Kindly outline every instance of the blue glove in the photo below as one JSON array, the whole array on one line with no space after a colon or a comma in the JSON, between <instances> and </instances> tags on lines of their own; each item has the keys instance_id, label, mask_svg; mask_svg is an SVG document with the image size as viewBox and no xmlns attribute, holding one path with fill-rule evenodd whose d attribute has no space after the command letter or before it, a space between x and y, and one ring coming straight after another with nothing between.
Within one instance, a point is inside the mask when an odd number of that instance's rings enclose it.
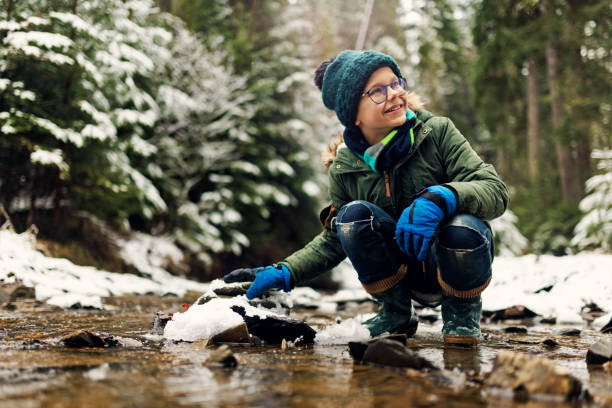
<instances>
[{"instance_id":1,"label":"blue glove","mask_svg":"<svg viewBox=\"0 0 612 408\"><path fill-rule=\"evenodd\" d=\"M456 198L452 190L446 187L440 185L437 185L426 188L402 213L397 224L395 234L397 244L403 252L414 257L419 261L425 261L433 237L440 222L446 217L455 213L456 209Z\"/></svg>"},{"instance_id":2,"label":"blue glove","mask_svg":"<svg viewBox=\"0 0 612 408\"><path fill-rule=\"evenodd\" d=\"M259 296L268 289L281 289L288 293L291 289L290 282L290 271L284 264L279 264L274 266L268 266L264 268L256 268L260 269L255 275L255 279L247 291L246 295L249 300Z\"/></svg>"},{"instance_id":3,"label":"blue glove","mask_svg":"<svg viewBox=\"0 0 612 408\"><path fill-rule=\"evenodd\" d=\"M254 281L257 273L265 269L264 267L259 267L255 268L242 268L234 270L224 276L223 279L225 283L246 282L250 282Z\"/></svg>"}]
</instances>

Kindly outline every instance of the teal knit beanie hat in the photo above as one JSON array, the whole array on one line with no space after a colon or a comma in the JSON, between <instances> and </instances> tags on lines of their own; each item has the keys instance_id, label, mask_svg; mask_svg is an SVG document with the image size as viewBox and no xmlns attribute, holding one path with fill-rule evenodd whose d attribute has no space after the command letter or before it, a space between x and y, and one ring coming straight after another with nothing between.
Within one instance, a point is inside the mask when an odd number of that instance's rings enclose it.
<instances>
[{"instance_id":1,"label":"teal knit beanie hat","mask_svg":"<svg viewBox=\"0 0 612 408\"><path fill-rule=\"evenodd\" d=\"M340 122L346 127L353 128L355 124L359 102L365 86L370 76L379 68L389 66L398 77L402 76L399 66L391 56L373 50L363 51L346 50L337 55L325 70L321 88L324 105L335 112Z\"/></svg>"}]
</instances>

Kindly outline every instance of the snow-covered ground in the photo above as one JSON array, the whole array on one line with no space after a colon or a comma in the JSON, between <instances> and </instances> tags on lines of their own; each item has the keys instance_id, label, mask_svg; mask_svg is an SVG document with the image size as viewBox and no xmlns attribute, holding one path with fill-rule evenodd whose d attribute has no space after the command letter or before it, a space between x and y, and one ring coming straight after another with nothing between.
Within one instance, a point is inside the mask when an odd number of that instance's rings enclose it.
<instances>
[{"instance_id":1,"label":"snow-covered ground","mask_svg":"<svg viewBox=\"0 0 612 408\"><path fill-rule=\"evenodd\" d=\"M602 327L612 316L612 254L581 253L576 255L560 257L530 255L519 257L499 257L494 261L492 282L483 295L483 309L496 310L515 305L524 305L544 317L556 317L559 323L582 323L581 309L588 304L594 303L607 313L594 321L594 327ZM76 266L66 259L48 258L35 249L33 237L27 234L16 234L5 230L0 232L0 281L8 283L18 280L29 286L35 287L37 299L52 304L66 307L79 303L83 306L103 308L102 297L130 293L174 293L180 296L188 290L206 292L212 285L187 280L172 275L162 269L158 260L146 258L152 244L139 237L141 244L124 245L132 250L133 264L138 265L149 278L103 271L90 267ZM342 283L343 289L331 296L324 296L309 288L297 288L287 297L289 304L316 304L321 311L332 313L336 310L336 302L367 297L350 265L346 262L334 271L334 278ZM200 335L208 335L226 327L230 320L222 310L230 307L215 301L206 307L199 307L181 314L177 313L173 324L169 326L168 337L177 338L187 332L191 337L197 334L187 326L193 322L198 322ZM366 317L356 317L356 321L346 320L339 326L335 325L324 330L317 336L319 342L344 336L363 336L363 329L356 323ZM176 256L171 245L155 242L155 253L161 257L166 250L169 256ZM210 326L203 322L203 315L211 315ZM242 297L235 300L243 306L247 305Z\"/></svg>"},{"instance_id":2,"label":"snow-covered ground","mask_svg":"<svg viewBox=\"0 0 612 408\"><path fill-rule=\"evenodd\" d=\"M35 287L36 298L47 303L63 307L69 307L78 303L84 307L103 308L102 297L132 293L142 294L150 292L162 294L171 293L181 296L188 290L204 292L210 285L176 277L161 269L156 258L147 257L146 246L134 242L131 247L133 250L131 263L140 267L141 271L150 278L140 277L135 275L114 273L90 267L78 266L65 259L47 257L35 249L35 238L28 233L18 234L5 230L0 230L0 281L6 283L20 281L27 286ZM160 258L167 251L169 256L174 254L171 246L167 246L168 250L164 251L164 246L158 242L156 255Z\"/></svg>"}]
</instances>

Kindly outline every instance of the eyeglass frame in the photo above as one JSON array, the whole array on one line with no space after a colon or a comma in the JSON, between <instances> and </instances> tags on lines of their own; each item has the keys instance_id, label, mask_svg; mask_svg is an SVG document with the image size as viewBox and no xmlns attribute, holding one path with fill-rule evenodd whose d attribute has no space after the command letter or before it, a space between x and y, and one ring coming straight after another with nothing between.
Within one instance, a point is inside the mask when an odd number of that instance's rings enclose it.
<instances>
[{"instance_id":1,"label":"eyeglass frame","mask_svg":"<svg viewBox=\"0 0 612 408\"><path fill-rule=\"evenodd\" d=\"M388 92L387 88L390 87L394 90L398 88L393 88L393 84L397 83L400 89L407 91L407 82L405 78L401 77L396 80L388 84L384 85L378 85L373 87L369 90L361 94L361 98L367 95L375 104L381 104L387 101L388 97ZM380 102L375 101L370 94L375 90L379 89L384 88L385 99ZM403 87L402 85L403 82Z\"/></svg>"}]
</instances>

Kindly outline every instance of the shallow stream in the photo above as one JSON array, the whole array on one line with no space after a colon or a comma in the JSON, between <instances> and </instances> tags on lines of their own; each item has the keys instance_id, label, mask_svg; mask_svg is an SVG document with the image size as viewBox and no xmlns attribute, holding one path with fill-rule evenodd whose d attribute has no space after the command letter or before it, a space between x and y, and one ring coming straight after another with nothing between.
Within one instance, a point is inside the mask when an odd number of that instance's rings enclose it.
<instances>
[{"instance_id":1,"label":"shallow stream","mask_svg":"<svg viewBox=\"0 0 612 408\"><path fill-rule=\"evenodd\" d=\"M482 329L487 339L476 349L444 347L440 333L440 323L421 323L416 337L408 340L408 346L452 374L451 382L412 371L354 364L346 345L295 347L232 347L239 364L235 369L204 367L203 363L215 348L201 343L174 343L149 334L156 310L179 311L181 303L195 300L194 295L187 298L148 296L129 296L106 299L115 310L60 310L31 301L22 304L15 310L0 310L0 407L267 407L410 407L514 407L531 408L601 407L612 402L612 374L601 369L586 368L585 355L589 346L605 335L584 327L578 338L556 334L561 327L553 325L530 326L528 334L510 334L502 332L505 325L484 324ZM593 397L592 401L566 402L541 400L522 402L514 400L511 393L491 392L482 386L486 372L490 372L496 353L505 349L546 356L568 369L578 378ZM123 338L124 347L100 349L95 348L71 349L58 344L61 337L79 330L104 332ZM316 329L334 322L338 315L327 315L309 310L291 312L293 317L304 319ZM560 344L551 349L540 343L549 338ZM353 317L345 312L340 317Z\"/></svg>"}]
</instances>

